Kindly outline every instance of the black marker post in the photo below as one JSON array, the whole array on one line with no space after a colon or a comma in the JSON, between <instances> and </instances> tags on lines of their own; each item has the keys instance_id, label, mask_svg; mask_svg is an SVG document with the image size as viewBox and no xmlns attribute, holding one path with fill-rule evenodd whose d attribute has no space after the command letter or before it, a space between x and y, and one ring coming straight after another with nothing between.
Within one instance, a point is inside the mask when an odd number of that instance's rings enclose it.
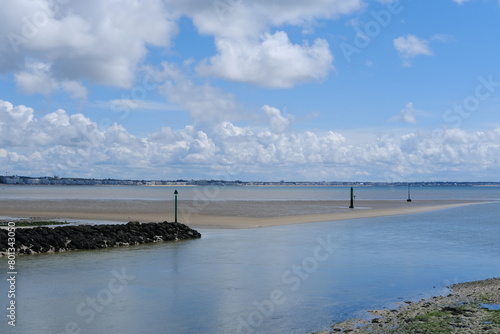
<instances>
[{"instance_id":1,"label":"black marker post","mask_svg":"<svg viewBox=\"0 0 500 334\"><path fill-rule=\"evenodd\" d=\"M178 193L178 192L176 188L174 192L175 198L175 223L179 222L178 221L177 211L178 207L177 197Z\"/></svg>"}]
</instances>

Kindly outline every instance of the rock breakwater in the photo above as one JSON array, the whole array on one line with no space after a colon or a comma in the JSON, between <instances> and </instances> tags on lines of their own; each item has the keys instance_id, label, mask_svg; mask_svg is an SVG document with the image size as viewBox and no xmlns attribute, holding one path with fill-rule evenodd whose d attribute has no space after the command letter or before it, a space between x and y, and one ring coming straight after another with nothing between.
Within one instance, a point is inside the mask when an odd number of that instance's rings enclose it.
<instances>
[{"instance_id":1,"label":"rock breakwater","mask_svg":"<svg viewBox=\"0 0 500 334\"><path fill-rule=\"evenodd\" d=\"M77 250L96 249L134 245L163 241L171 241L201 238L201 234L185 225L180 223L171 223L167 222L157 223L148 223L130 222L126 224L106 225L82 225L74 226L23 228L16 229L15 234L15 246L16 254L33 254ZM4 229L0 229L0 256L6 256L8 245L8 232Z\"/></svg>"}]
</instances>

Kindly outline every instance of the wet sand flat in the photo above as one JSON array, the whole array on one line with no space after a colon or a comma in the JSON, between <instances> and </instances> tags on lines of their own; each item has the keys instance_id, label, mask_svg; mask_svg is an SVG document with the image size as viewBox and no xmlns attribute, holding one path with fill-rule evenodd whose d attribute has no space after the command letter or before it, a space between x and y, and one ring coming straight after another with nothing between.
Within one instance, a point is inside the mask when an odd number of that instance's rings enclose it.
<instances>
[{"instance_id":1,"label":"wet sand flat","mask_svg":"<svg viewBox=\"0 0 500 334\"><path fill-rule=\"evenodd\" d=\"M466 205L485 203L484 201L448 200L415 200L411 202L390 200L370 200L356 201L354 209L348 209L348 201L236 201L178 201L178 221L192 227L205 228L251 228L304 223L374 217L397 215L430 211ZM122 222L134 221L147 222L174 221L174 201L120 200L0 200L0 216L25 218L29 217L90 220L98 220Z\"/></svg>"}]
</instances>

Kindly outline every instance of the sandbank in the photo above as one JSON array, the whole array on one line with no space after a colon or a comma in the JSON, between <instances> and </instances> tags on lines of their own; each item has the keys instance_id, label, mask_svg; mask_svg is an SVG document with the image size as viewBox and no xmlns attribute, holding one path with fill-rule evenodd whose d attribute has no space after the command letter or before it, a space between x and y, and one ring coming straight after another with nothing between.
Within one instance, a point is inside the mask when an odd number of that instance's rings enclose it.
<instances>
[{"instance_id":1,"label":"sandbank","mask_svg":"<svg viewBox=\"0 0 500 334\"><path fill-rule=\"evenodd\" d=\"M350 209L345 201L236 201L205 201L201 202L179 201L178 221L195 228L251 228L341 220L398 215L417 213L475 204L486 203L485 201L448 200L415 200L411 202L391 200L364 200L356 201L354 209ZM174 201L120 200L0 200L0 216L21 218L32 217L47 219L85 220L120 222L136 221L145 222L174 221Z\"/></svg>"}]
</instances>

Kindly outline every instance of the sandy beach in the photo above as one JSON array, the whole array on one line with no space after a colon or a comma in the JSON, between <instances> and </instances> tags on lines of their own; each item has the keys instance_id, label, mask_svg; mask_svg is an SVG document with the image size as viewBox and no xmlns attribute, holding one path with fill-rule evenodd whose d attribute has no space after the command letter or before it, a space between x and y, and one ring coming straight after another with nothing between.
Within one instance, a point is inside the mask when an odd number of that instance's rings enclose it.
<instances>
[{"instance_id":1,"label":"sandy beach","mask_svg":"<svg viewBox=\"0 0 500 334\"><path fill-rule=\"evenodd\" d=\"M200 202L186 201L179 201L178 221L195 228L252 228L316 222L399 215L437 210L460 206L484 203L484 201L442 200L415 200L411 202L386 200L370 200L356 201L354 209L349 209L347 201L204 201ZM90 220L122 222L134 221L147 222L174 221L174 201L115 200L0 200L0 216L21 218L34 217L46 219Z\"/></svg>"}]
</instances>

